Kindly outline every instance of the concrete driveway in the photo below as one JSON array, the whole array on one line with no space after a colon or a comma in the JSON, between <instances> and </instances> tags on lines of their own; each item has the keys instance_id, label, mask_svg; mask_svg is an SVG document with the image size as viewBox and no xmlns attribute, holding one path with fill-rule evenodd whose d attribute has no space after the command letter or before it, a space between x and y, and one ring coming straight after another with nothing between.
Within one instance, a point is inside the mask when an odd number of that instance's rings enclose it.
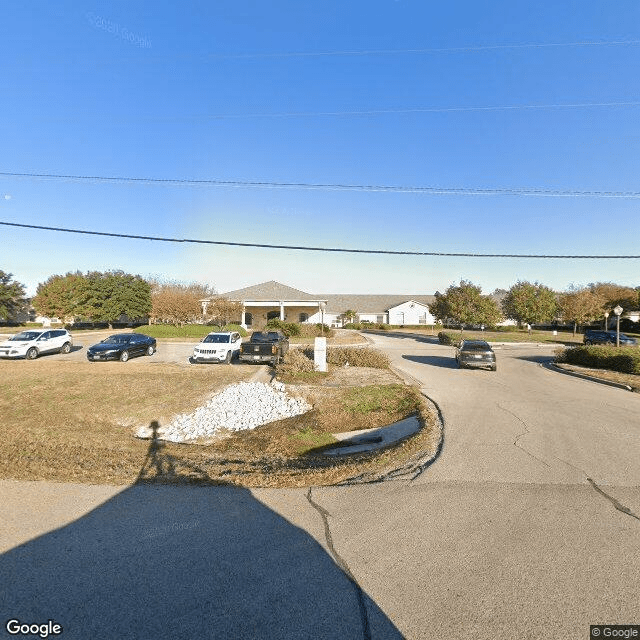
<instances>
[{"instance_id":1,"label":"concrete driveway","mask_svg":"<svg viewBox=\"0 0 640 640\"><path fill-rule=\"evenodd\" d=\"M424 340L375 336L375 343L440 406L446 427L442 456L415 480L345 487L249 491L232 487L93 487L0 481L0 502L5 506L4 531L0 531L0 574L5 575L0 612L31 622L53 618L65 626L64 638L154 637L371 638L587 639L590 624L640 624L638 586L640 579L640 395L562 375L540 366L552 356L552 348L513 347L497 350L498 372L456 369L452 349ZM179 460L170 460L171 468L179 472Z\"/></svg>"}]
</instances>

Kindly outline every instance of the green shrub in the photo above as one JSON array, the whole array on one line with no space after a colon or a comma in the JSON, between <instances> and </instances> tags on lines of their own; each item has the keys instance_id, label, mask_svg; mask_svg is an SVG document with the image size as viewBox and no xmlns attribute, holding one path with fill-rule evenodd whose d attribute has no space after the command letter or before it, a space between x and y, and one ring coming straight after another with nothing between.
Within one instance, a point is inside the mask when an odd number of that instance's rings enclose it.
<instances>
[{"instance_id":1,"label":"green shrub","mask_svg":"<svg viewBox=\"0 0 640 640\"><path fill-rule=\"evenodd\" d=\"M497 326L494 328L489 329L489 330L493 330L501 332L516 332L520 331L519 327L516 325L506 325L504 326Z\"/></svg>"},{"instance_id":2,"label":"green shrub","mask_svg":"<svg viewBox=\"0 0 640 640\"><path fill-rule=\"evenodd\" d=\"M447 345L456 345L459 341L459 335L455 333L442 331L438 333L438 339L440 344Z\"/></svg>"},{"instance_id":3,"label":"green shrub","mask_svg":"<svg viewBox=\"0 0 640 640\"><path fill-rule=\"evenodd\" d=\"M285 322L281 320L277 319L271 319L266 323L266 328L274 330L274 329L282 331L287 337L294 337L300 335L300 325L296 323L290 322Z\"/></svg>"},{"instance_id":4,"label":"green shrub","mask_svg":"<svg viewBox=\"0 0 640 640\"><path fill-rule=\"evenodd\" d=\"M619 347L604 345L583 345L559 350L556 353L556 362L571 364L592 368L606 369L623 373L640 374L640 349L636 347Z\"/></svg>"},{"instance_id":5,"label":"green shrub","mask_svg":"<svg viewBox=\"0 0 640 640\"><path fill-rule=\"evenodd\" d=\"M346 365L358 367L367 367L384 369L389 367L389 360L386 355L372 348L346 347L331 347L327 349L327 362L332 365L342 367ZM313 359L313 348L308 348L304 350L306 356Z\"/></svg>"},{"instance_id":6,"label":"green shrub","mask_svg":"<svg viewBox=\"0 0 640 640\"><path fill-rule=\"evenodd\" d=\"M361 330L364 326L360 323L346 323L343 328L348 329Z\"/></svg>"}]
</instances>

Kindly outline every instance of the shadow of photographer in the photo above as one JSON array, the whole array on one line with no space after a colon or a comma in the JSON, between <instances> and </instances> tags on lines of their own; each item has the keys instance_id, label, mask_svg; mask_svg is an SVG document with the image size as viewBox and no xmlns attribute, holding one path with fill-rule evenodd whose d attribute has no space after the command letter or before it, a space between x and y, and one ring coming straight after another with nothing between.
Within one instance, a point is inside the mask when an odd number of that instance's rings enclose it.
<instances>
[{"instance_id":1,"label":"shadow of photographer","mask_svg":"<svg viewBox=\"0 0 640 640\"><path fill-rule=\"evenodd\" d=\"M52 621L62 626L64 639L239 638L399 638L403 636L382 611L309 533L262 503L251 491L211 478L203 468L169 453L158 436L159 424L154 421L148 451L136 482L75 520L1 554L0 573L5 579L0 592L0 609L5 615L0 633L6 638L6 621L13 618L28 624ZM65 485L60 485L57 501L33 505L33 517L65 507ZM311 509L301 489L299 495L300 510Z\"/></svg>"}]
</instances>

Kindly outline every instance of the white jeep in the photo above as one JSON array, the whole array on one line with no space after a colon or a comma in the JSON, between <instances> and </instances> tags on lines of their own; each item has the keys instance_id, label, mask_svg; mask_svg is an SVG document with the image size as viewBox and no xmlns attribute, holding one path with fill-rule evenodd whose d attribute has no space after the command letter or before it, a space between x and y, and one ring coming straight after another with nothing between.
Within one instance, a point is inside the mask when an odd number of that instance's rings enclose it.
<instances>
[{"instance_id":1,"label":"white jeep","mask_svg":"<svg viewBox=\"0 0 640 640\"><path fill-rule=\"evenodd\" d=\"M208 362L224 362L229 364L233 358L237 358L240 349L241 341L241 335L237 332L211 332L194 348L193 356L190 360L195 363Z\"/></svg>"},{"instance_id":2,"label":"white jeep","mask_svg":"<svg viewBox=\"0 0 640 640\"><path fill-rule=\"evenodd\" d=\"M23 357L27 359L32 360L45 353L57 352L67 354L71 351L73 343L72 337L66 329L34 329L23 331L13 336L0 344L0 357L17 358Z\"/></svg>"}]
</instances>

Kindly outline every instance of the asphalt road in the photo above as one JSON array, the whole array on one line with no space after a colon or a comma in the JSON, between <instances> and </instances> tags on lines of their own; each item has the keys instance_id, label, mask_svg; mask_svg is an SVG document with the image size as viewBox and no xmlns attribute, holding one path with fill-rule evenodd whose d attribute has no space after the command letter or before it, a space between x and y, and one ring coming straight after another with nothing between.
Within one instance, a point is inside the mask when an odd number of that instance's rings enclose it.
<instances>
[{"instance_id":1,"label":"asphalt road","mask_svg":"<svg viewBox=\"0 0 640 640\"><path fill-rule=\"evenodd\" d=\"M347 487L250 491L228 487L93 487L0 481L4 528L0 530L1 616L29 622L59 621L65 630L61 638L218 638L467 638L506 639L589 638L589 624L640 624L638 586L640 579L640 395L567 376L540 366L552 356L552 348L516 347L497 350L498 372L455 369L451 348L408 337L373 337L374 341L391 356L395 366L418 381L424 393L440 405L445 424L445 442L440 457L416 480ZM180 463L174 459L165 462L179 473Z\"/></svg>"}]
</instances>

